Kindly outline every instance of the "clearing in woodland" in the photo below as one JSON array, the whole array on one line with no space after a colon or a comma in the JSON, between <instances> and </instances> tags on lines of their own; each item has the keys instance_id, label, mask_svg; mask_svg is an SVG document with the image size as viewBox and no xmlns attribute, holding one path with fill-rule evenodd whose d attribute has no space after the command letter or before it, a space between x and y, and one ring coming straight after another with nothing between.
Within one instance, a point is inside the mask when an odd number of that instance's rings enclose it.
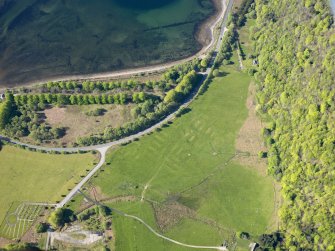
<instances>
[{"instance_id":1,"label":"clearing in woodland","mask_svg":"<svg viewBox=\"0 0 335 251\"><path fill-rule=\"evenodd\" d=\"M45 110L46 122L52 126L66 128L66 133L64 137L53 141L59 145L72 143L81 137L87 137L93 134L102 133L107 126L111 126L114 128L118 128L126 123L134 120L131 114L131 110L135 105L131 104L125 105L86 105L82 106L76 105L66 106L61 108L55 107ZM88 115L89 113L98 109L103 111L101 115L97 116Z\"/></svg>"}]
</instances>

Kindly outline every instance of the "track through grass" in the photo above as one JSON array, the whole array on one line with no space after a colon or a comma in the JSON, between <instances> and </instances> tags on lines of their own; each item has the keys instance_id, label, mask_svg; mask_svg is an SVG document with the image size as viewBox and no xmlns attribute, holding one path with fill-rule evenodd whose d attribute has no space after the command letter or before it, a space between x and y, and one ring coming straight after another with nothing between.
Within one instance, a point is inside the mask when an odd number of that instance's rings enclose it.
<instances>
[{"instance_id":1,"label":"track through grass","mask_svg":"<svg viewBox=\"0 0 335 251\"><path fill-rule=\"evenodd\" d=\"M190 107L191 111L164 128L129 145L111 151L107 158L107 165L104 172L92 181L94 185L99 186L103 194L109 197L113 197L125 195L135 195L144 200L153 201L164 206L172 202L188 208L197 215L191 218L186 216L171 226L165 234L185 243L204 245L219 245L225 241L231 241L232 237L228 232L246 231L252 234L258 234L272 230L267 228L274 212L273 203L273 184L271 178L262 176L253 169L242 166L234 162L235 150L235 141L238 132L247 116L248 112L245 106L250 79L248 75L238 71L235 65L220 68L223 76L215 78L210 85L208 91L197 99ZM137 250L147 250L149 243L156 250L169 250L165 243L154 240L150 233L144 230L134 232L132 228L137 228L138 224L118 217L115 222L116 234L116 248L120 250L132 250L134 241L130 238L137 238L136 246ZM155 211L140 204L132 214L140 216L147 215L152 225L157 227L157 221ZM205 233L209 228L212 232L209 237L199 238L199 234ZM118 204L112 206L118 209ZM220 228L229 231L219 231Z\"/></svg>"}]
</instances>

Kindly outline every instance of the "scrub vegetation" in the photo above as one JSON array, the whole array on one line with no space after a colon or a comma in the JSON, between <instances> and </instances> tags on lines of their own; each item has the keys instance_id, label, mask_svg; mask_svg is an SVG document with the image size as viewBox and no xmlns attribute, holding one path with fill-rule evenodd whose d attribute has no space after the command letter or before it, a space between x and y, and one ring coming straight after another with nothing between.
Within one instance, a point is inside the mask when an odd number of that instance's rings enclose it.
<instances>
[{"instance_id":1,"label":"scrub vegetation","mask_svg":"<svg viewBox=\"0 0 335 251\"><path fill-rule=\"evenodd\" d=\"M98 144L119 139L138 132L147 128L159 121L177 109L191 94L196 88L201 80L201 76L198 72L204 69L199 59L184 64L176 66L165 73L162 81L148 81L144 83L135 80L103 82L84 81L80 82L69 81L65 82L51 82L31 88L21 88L8 91L0 104L0 130L3 135L13 138L17 138L35 144L52 144L65 146L69 144L76 146ZM80 116L76 115L68 117L72 123L63 118L66 111L77 110ZM73 133L73 124L81 121L78 132ZM80 114L80 110L86 110L90 107L97 109L89 111ZM114 112L109 112L105 109L108 105ZM106 118L100 120L94 117L99 115ZM105 113L112 115L104 117ZM114 120L109 122L108 118Z\"/></svg>"}]
</instances>

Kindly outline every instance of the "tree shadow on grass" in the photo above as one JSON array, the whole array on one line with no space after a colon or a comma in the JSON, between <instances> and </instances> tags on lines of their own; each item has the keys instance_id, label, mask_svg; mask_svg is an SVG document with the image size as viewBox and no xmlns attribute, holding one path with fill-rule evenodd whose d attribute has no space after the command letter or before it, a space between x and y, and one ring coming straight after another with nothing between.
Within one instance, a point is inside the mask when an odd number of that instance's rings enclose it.
<instances>
[{"instance_id":1,"label":"tree shadow on grass","mask_svg":"<svg viewBox=\"0 0 335 251\"><path fill-rule=\"evenodd\" d=\"M219 76L217 77L225 77L229 75L231 73L223 71L219 71Z\"/></svg>"},{"instance_id":2,"label":"tree shadow on grass","mask_svg":"<svg viewBox=\"0 0 335 251\"><path fill-rule=\"evenodd\" d=\"M231 73L223 71L218 71L217 76L214 76L213 73L209 75L200 88L199 93L199 95L203 95L208 89L214 78L215 79L217 77L224 77L229 75ZM213 72L217 70L217 69L213 71Z\"/></svg>"},{"instance_id":3,"label":"tree shadow on grass","mask_svg":"<svg viewBox=\"0 0 335 251\"><path fill-rule=\"evenodd\" d=\"M192 109L188 107L183 107L185 108L182 108L177 112L176 117L180 117L192 111Z\"/></svg>"}]
</instances>

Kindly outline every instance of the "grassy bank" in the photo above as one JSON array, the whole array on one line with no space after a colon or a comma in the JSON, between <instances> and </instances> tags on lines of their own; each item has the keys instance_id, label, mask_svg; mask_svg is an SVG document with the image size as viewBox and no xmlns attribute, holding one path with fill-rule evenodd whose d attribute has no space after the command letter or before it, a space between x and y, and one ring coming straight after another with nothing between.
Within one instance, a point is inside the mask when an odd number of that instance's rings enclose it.
<instances>
[{"instance_id":1,"label":"grassy bank","mask_svg":"<svg viewBox=\"0 0 335 251\"><path fill-rule=\"evenodd\" d=\"M62 155L54 155L38 153L20 149L12 146L4 146L0 153L1 168L0 169L1 184L0 197L0 221L2 221L12 202L48 202L53 203L62 199L62 195L68 194L68 189L74 188L76 182L81 179L80 175L85 175L88 169L93 168L93 162L97 161L95 157L90 153L84 154Z\"/></svg>"}]
</instances>

